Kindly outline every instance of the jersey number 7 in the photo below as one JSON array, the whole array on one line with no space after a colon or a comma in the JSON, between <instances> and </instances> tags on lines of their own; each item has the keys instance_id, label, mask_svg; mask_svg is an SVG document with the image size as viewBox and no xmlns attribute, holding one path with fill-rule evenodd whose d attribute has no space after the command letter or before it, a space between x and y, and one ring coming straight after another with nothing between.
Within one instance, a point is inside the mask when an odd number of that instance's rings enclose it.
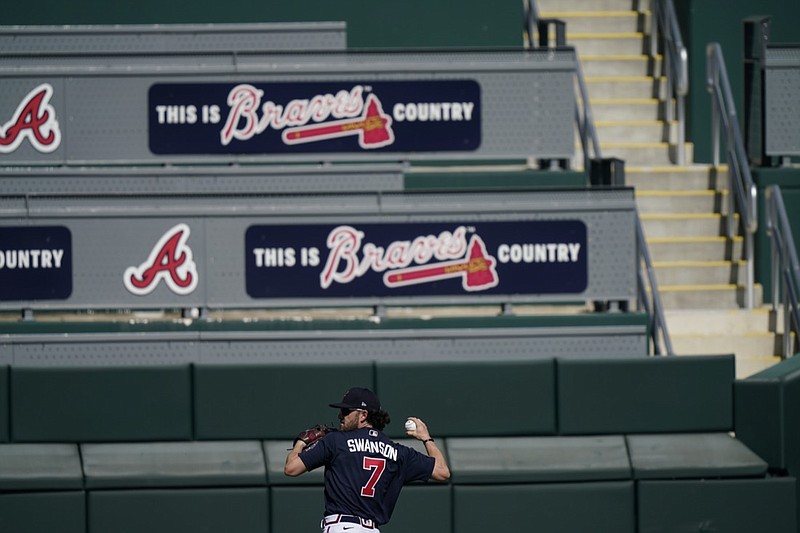
<instances>
[{"instance_id":1,"label":"jersey number 7","mask_svg":"<svg viewBox=\"0 0 800 533\"><path fill-rule=\"evenodd\" d=\"M363 464L362 468L365 470L373 470L366 485L361 490L361 496L368 497L374 497L375 493L375 487L384 471L386 466L386 459L381 458L365 457L363 459Z\"/></svg>"}]
</instances>

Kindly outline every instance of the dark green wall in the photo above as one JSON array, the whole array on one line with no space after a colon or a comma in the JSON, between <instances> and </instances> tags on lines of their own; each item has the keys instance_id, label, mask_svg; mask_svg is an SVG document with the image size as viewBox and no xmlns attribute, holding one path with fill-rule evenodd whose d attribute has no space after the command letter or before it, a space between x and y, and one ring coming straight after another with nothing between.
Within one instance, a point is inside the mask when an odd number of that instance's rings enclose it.
<instances>
[{"instance_id":1,"label":"dark green wall","mask_svg":"<svg viewBox=\"0 0 800 533\"><path fill-rule=\"evenodd\" d=\"M721 45L741 123L744 116L743 103L743 18L755 16L771 16L771 42L798 42L800 33L800 1L795 0L686 0L674 0L690 60L690 93L687 100L687 138L694 143L695 162L710 162L712 157L711 150L711 100L706 88L705 75L706 45L716 41Z\"/></svg>"},{"instance_id":2,"label":"dark green wall","mask_svg":"<svg viewBox=\"0 0 800 533\"><path fill-rule=\"evenodd\" d=\"M335 2L323 0L290 1L266 0L259 1L231 0L224 2L205 0L138 0L134 2L121 1L81 0L77 2L65 2L58 0L45 0L38 2L18 2L4 12L2 24L67 24L206 23L313 21L347 21L348 47L377 47L522 46L523 6L519 0L492 0L491 5L484 0L373 0L369 1L341 0Z\"/></svg>"}]
</instances>

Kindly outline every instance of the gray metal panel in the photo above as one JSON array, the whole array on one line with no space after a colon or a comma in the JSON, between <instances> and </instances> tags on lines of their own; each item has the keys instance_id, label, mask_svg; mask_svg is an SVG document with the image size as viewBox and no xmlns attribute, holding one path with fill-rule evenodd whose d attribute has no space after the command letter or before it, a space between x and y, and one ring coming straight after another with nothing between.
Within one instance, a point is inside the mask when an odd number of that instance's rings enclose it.
<instances>
[{"instance_id":1,"label":"gray metal panel","mask_svg":"<svg viewBox=\"0 0 800 533\"><path fill-rule=\"evenodd\" d=\"M129 338L125 341L113 341L111 336L89 339L79 336L64 336L60 339L46 336L26 339L23 343L17 339L10 344L11 353L9 364L30 367L65 366L146 366L184 364L195 362L199 345L193 335L177 335L161 341L157 335L148 334L134 339ZM6 337L10 340L15 337Z\"/></svg>"},{"instance_id":2,"label":"gray metal panel","mask_svg":"<svg viewBox=\"0 0 800 533\"><path fill-rule=\"evenodd\" d=\"M539 328L492 328L382 331L370 330L282 332L265 332L246 334L234 332L198 335L192 332L185 333L136 335L130 334L17 335L3 336L10 352L8 364L30 367L69 366L120 366L189 363L218 364L289 363L309 364L337 362L464 360L485 361L492 358L507 360L528 360L535 358L585 356L598 357L646 357L648 338L645 326L593 326L589 327Z\"/></svg>"},{"instance_id":3,"label":"gray metal panel","mask_svg":"<svg viewBox=\"0 0 800 533\"><path fill-rule=\"evenodd\" d=\"M571 158L574 153L574 76L577 63L574 49L554 51L451 51L291 53L275 54L248 53L228 54L69 55L28 57L0 56L0 79L14 89L0 94L1 114L10 114L31 89L46 82L54 86L52 106L63 131L63 144L53 153L40 154L26 143L14 152L0 155L0 164L38 164L52 162L71 164L112 163L182 163L248 161L309 161L396 160L531 158ZM342 81L364 83L380 81L459 80L473 80L480 86L482 110L481 145L474 151L298 153L252 155L235 154L153 155L148 144L148 90L155 83L229 83L324 82Z\"/></svg>"},{"instance_id":4,"label":"gray metal panel","mask_svg":"<svg viewBox=\"0 0 800 533\"><path fill-rule=\"evenodd\" d=\"M294 50L308 49L313 50L342 50L346 48L346 22L287 22L283 23L206 24L132 25L11 26L0 26L0 49L6 54L73 53L94 53L123 52L138 53L184 51L218 51L233 50L237 51Z\"/></svg>"},{"instance_id":5,"label":"gray metal panel","mask_svg":"<svg viewBox=\"0 0 800 533\"><path fill-rule=\"evenodd\" d=\"M403 165L384 163L380 164L341 165L268 165L209 167L170 167L158 168L136 167L58 167L52 168L30 167L0 167L0 189L6 195L95 195L122 194L131 195L234 194L258 194L296 192L401 191L403 187ZM20 198L0 197L0 211L5 213L25 202Z\"/></svg>"},{"instance_id":6,"label":"gray metal panel","mask_svg":"<svg viewBox=\"0 0 800 533\"><path fill-rule=\"evenodd\" d=\"M766 47L765 70L765 151L769 156L800 156L800 45L782 45Z\"/></svg>"},{"instance_id":7,"label":"gray metal panel","mask_svg":"<svg viewBox=\"0 0 800 533\"><path fill-rule=\"evenodd\" d=\"M283 307L297 305L348 305L518 302L594 300L627 300L635 297L636 272L635 207L632 189L531 191L400 194L396 193L323 195L288 195L139 197L29 197L26 204L28 217L25 221L0 218L0 226L58 225L67 227L72 234L73 292L67 300L0 302L0 309L117 308L139 309L200 307L211 308ZM464 221L580 220L587 228L588 285L583 294L516 294L496 295L463 294L447 297L426 297L353 298L334 301L316 298L270 299L250 298L245 287L245 233L250 225L390 222L394 223ZM161 283L147 295L134 295L122 284L125 271L144 263L158 239L181 223L190 229L187 242L196 265L197 285L189 294L177 294ZM525 235L515 235L508 238L525 239Z\"/></svg>"}]
</instances>

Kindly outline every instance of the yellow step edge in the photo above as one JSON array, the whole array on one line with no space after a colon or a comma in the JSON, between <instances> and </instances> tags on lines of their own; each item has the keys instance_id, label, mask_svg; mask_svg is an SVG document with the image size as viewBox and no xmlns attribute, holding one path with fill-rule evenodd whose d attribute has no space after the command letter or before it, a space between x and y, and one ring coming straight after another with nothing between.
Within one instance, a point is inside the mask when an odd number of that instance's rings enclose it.
<instances>
[{"instance_id":1,"label":"yellow step edge","mask_svg":"<svg viewBox=\"0 0 800 533\"><path fill-rule=\"evenodd\" d=\"M645 33L639 32L583 32L573 33L567 32L567 40L574 39L582 40L585 39L643 39Z\"/></svg>"},{"instance_id":2,"label":"yellow step edge","mask_svg":"<svg viewBox=\"0 0 800 533\"><path fill-rule=\"evenodd\" d=\"M553 12L544 12L540 13L540 18L597 18L638 17L640 13L636 11L557 11Z\"/></svg>"},{"instance_id":3,"label":"yellow step edge","mask_svg":"<svg viewBox=\"0 0 800 533\"><path fill-rule=\"evenodd\" d=\"M594 121L595 128L622 126L648 126L670 124L678 123L675 121L651 120L623 120L617 121L604 120L600 121Z\"/></svg>"},{"instance_id":4,"label":"yellow step edge","mask_svg":"<svg viewBox=\"0 0 800 533\"><path fill-rule=\"evenodd\" d=\"M694 196L698 197L707 196L714 196L717 194L725 194L727 191L719 191L707 189L699 190L684 189L682 190L637 190L635 192L635 196L640 197L669 197L678 196L689 197Z\"/></svg>"},{"instance_id":5,"label":"yellow step edge","mask_svg":"<svg viewBox=\"0 0 800 533\"><path fill-rule=\"evenodd\" d=\"M711 171L716 168L712 165L706 165L682 166L677 165L673 166L657 166L651 167L635 166L627 167L626 170L629 174L631 172L650 173L665 173L678 172ZM727 165L720 165L717 169L721 171L728 171Z\"/></svg>"},{"instance_id":6,"label":"yellow step edge","mask_svg":"<svg viewBox=\"0 0 800 533\"><path fill-rule=\"evenodd\" d=\"M658 285L659 292L679 292L702 291L725 291L736 290L743 286L732 284L704 284L700 285Z\"/></svg>"},{"instance_id":7,"label":"yellow step edge","mask_svg":"<svg viewBox=\"0 0 800 533\"><path fill-rule=\"evenodd\" d=\"M743 237L738 235L730 239L724 236L702 237L660 237L646 238L645 241L649 244L679 244L677 243L687 244L718 243L731 241L738 242L743 241Z\"/></svg>"},{"instance_id":8,"label":"yellow step edge","mask_svg":"<svg viewBox=\"0 0 800 533\"><path fill-rule=\"evenodd\" d=\"M654 261L652 264L654 268L687 268L694 267L705 268L728 267L734 265L745 265L746 261L742 260L732 261L719 260L715 261L698 261L681 260L677 261Z\"/></svg>"},{"instance_id":9,"label":"yellow step edge","mask_svg":"<svg viewBox=\"0 0 800 533\"><path fill-rule=\"evenodd\" d=\"M590 96L589 101L591 105L651 105L660 103L662 101L657 98L591 98Z\"/></svg>"},{"instance_id":10,"label":"yellow step edge","mask_svg":"<svg viewBox=\"0 0 800 533\"><path fill-rule=\"evenodd\" d=\"M709 219L720 219L724 216L718 213L651 213L647 214L640 214L640 220L683 220L690 219L688 220Z\"/></svg>"},{"instance_id":11,"label":"yellow step edge","mask_svg":"<svg viewBox=\"0 0 800 533\"><path fill-rule=\"evenodd\" d=\"M583 79L587 84L612 82L613 83L631 83L646 82L651 83L656 80L663 80L667 78L664 76L588 76Z\"/></svg>"},{"instance_id":12,"label":"yellow step edge","mask_svg":"<svg viewBox=\"0 0 800 533\"><path fill-rule=\"evenodd\" d=\"M600 145L601 148L648 148L667 147L671 144L667 142L635 142L605 143L601 142Z\"/></svg>"},{"instance_id":13,"label":"yellow step edge","mask_svg":"<svg viewBox=\"0 0 800 533\"><path fill-rule=\"evenodd\" d=\"M582 62L589 61L646 61L654 58L660 60L662 57L661 53L654 56L641 54L642 55L582 55L580 58Z\"/></svg>"}]
</instances>

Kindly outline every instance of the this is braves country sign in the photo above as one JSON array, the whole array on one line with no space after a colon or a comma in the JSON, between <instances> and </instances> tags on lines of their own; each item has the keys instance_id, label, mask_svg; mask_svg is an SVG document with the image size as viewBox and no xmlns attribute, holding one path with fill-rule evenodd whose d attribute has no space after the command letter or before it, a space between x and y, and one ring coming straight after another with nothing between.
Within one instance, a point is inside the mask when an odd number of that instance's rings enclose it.
<instances>
[{"instance_id":1,"label":"this is braves country sign","mask_svg":"<svg viewBox=\"0 0 800 533\"><path fill-rule=\"evenodd\" d=\"M475 151L481 144L481 106L479 85L473 80L427 80L423 81L256 83L221 84L154 84L149 91L149 147L154 154L211 154L228 153L251 154L275 154L339 152Z\"/></svg>"},{"instance_id":2,"label":"this is braves country sign","mask_svg":"<svg viewBox=\"0 0 800 533\"><path fill-rule=\"evenodd\" d=\"M256 225L249 227L246 233L246 282L248 295L255 298L328 297L366 297L474 294L542 294L583 292L587 286L587 235L585 223L575 220L430 224L428 223L394 224L390 223L280 226Z\"/></svg>"}]
</instances>

